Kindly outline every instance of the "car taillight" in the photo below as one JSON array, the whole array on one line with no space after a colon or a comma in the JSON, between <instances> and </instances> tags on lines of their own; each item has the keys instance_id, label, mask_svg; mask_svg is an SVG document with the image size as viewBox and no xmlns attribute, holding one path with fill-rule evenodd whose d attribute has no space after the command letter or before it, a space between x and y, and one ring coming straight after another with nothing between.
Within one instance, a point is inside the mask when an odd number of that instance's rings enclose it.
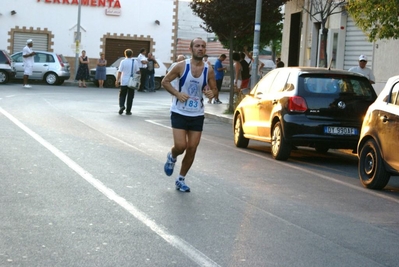
<instances>
[{"instance_id":1,"label":"car taillight","mask_svg":"<svg viewBox=\"0 0 399 267\"><path fill-rule=\"evenodd\" d=\"M59 55L57 55L58 61L59 61L61 66L64 67L64 65L63 61Z\"/></svg>"},{"instance_id":2,"label":"car taillight","mask_svg":"<svg viewBox=\"0 0 399 267\"><path fill-rule=\"evenodd\" d=\"M292 96L294 97L290 97L288 103L288 108L290 112L304 112L308 109L307 106L305 99L301 97L297 96Z\"/></svg>"}]
</instances>

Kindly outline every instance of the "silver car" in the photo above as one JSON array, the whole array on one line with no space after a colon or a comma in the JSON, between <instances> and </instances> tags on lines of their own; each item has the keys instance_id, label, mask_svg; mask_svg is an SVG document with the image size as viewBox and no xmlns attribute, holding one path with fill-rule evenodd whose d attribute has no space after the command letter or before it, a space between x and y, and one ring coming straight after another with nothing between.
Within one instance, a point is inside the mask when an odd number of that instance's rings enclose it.
<instances>
[{"instance_id":1,"label":"silver car","mask_svg":"<svg viewBox=\"0 0 399 267\"><path fill-rule=\"evenodd\" d=\"M48 85L60 85L70 78L70 66L68 62L62 54L57 54L53 52L39 51L35 51L33 71L32 75L28 76L30 80L41 80L45 81ZM14 66L16 71L15 79L23 79L24 73L24 69L22 52L18 52L11 55L14 62Z\"/></svg>"}]
</instances>

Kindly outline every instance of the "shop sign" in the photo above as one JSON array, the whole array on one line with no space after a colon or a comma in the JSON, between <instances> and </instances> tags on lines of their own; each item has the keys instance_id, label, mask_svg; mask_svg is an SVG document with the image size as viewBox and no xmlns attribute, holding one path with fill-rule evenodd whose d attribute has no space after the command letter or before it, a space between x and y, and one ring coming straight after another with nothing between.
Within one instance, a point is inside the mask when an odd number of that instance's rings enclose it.
<instances>
[{"instance_id":1,"label":"shop sign","mask_svg":"<svg viewBox=\"0 0 399 267\"><path fill-rule=\"evenodd\" d=\"M81 2L81 6L103 7L114 8L121 8L121 5L119 0L80 0ZM56 4L75 5L79 5L79 0L37 0L37 2L42 2L52 4Z\"/></svg>"}]
</instances>

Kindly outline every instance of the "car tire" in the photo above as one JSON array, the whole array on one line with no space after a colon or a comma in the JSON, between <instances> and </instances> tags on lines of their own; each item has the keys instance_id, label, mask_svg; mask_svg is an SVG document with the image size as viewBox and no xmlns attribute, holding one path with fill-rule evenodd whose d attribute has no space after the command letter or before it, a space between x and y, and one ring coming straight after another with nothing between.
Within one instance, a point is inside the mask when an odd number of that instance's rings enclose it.
<instances>
[{"instance_id":1,"label":"car tire","mask_svg":"<svg viewBox=\"0 0 399 267\"><path fill-rule=\"evenodd\" d=\"M238 114L234 124L234 142L236 146L236 147L245 148L248 146L249 140L249 139L244 137L244 134L242 124L242 120L240 114Z\"/></svg>"},{"instance_id":2,"label":"car tire","mask_svg":"<svg viewBox=\"0 0 399 267\"><path fill-rule=\"evenodd\" d=\"M115 86L115 80L116 80L114 76L106 76L106 80L104 82L104 87L109 88L114 88ZM99 86L98 84L98 80L96 84L98 86Z\"/></svg>"},{"instance_id":3,"label":"car tire","mask_svg":"<svg viewBox=\"0 0 399 267\"><path fill-rule=\"evenodd\" d=\"M358 172L360 180L363 186L370 189L374 189L379 190L384 188L388 183L390 179L390 173L386 171L382 157L378 146L374 140L370 139L371 140L366 141L360 150L358 165Z\"/></svg>"},{"instance_id":4,"label":"car tire","mask_svg":"<svg viewBox=\"0 0 399 267\"><path fill-rule=\"evenodd\" d=\"M161 84L162 78L155 78L154 86L155 90L157 90L161 89Z\"/></svg>"},{"instance_id":5,"label":"car tire","mask_svg":"<svg viewBox=\"0 0 399 267\"><path fill-rule=\"evenodd\" d=\"M272 135L271 152L274 159L283 161L288 159L289 156L291 151L291 147L285 140L280 122L277 122L274 126L272 131Z\"/></svg>"},{"instance_id":6,"label":"car tire","mask_svg":"<svg viewBox=\"0 0 399 267\"><path fill-rule=\"evenodd\" d=\"M46 74L44 79L47 84L50 85L59 85L59 79L58 75L52 72Z\"/></svg>"},{"instance_id":7,"label":"car tire","mask_svg":"<svg viewBox=\"0 0 399 267\"><path fill-rule=\"evenodd\" d=\"M0 70L0 84L5 84L9 81L9 77L6 71L4 71Z\"/></svg>"}]
</instances>

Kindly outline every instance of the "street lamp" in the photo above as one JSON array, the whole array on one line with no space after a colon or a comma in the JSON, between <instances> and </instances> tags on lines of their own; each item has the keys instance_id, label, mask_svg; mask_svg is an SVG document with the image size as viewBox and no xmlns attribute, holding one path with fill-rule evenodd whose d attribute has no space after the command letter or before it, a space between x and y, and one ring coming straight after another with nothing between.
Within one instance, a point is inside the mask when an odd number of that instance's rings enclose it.
<instances>
[{"instance_id":1,"label":"street lamp","mask_svg":"<svg viewBox=\"0 0 399 267\"><path fill-rule=\"evenodd\" d=\"M79 0L78 11L77 29L77 32L75 38L75 42L76 46L75 51L75 81L76 79L76 74L78 69L79 61L79 47L81 39L80 34L80 27L81 9L81 0Z\"/></svg>"}]
</instances>

